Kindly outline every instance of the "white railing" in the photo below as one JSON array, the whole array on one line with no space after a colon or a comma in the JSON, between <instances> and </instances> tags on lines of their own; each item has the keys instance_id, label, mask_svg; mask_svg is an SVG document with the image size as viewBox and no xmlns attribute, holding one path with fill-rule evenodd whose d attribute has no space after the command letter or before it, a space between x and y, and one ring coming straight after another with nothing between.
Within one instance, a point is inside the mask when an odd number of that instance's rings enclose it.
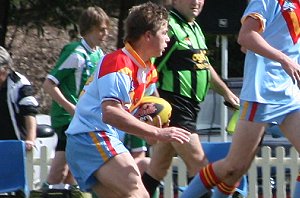
<instances>
[{"instance_id":1,"label":"white railing","mask_svg":"<svg viewBox=\"0 0 300 198\"><path fill-rule=\"evenodd\" d=\"M49 155L49 150L46 146L42 146L39 153L40 155L38 158L35 152L27 152L27 157L26 155L27 161L26 167L27 171L27 175L29 187L30 190L35 190L40 188L42 184L46 179L48 174L52 159L50 153Z\"/></svg>"},{"instance_id":2,"label":"white railing","mask_svg":"<svg viewBox=\"0 0 300 198\"><path fill-rule=\"evenodd\" d=\"M277 147L275 151L275 156L272 156L270 147L264 146L261 150L261 156L256 156L249 170L248 174L249 198L258 198L258 192L262 193L264 198L272 198L272 188L276 188L276 197L285 198L289 196L286 192L288 187L290 188L290 196L292 194L300 165L300 160L299 155L293 147L291 148L288 156L286 155L284 147ZM36 189L40 187L41 183L45 181L49 170L49 166L51 163L51 159L46 146L42 146L40 152L40 156L38 159L32 152L28 152L27 157L27 176L30 190ZM172 168L170 168L167 175L164 179L163 198L171 198L176 197L182 193L178 190L173 188L174 187L173 183L174 169L176 169L177 182L178 186L185 186L187 182L186 177L186 168L183 162L180 158L174 157L173 159ZM258 184L258 168L261 168L262 173L261 184ZM270 180L274 175L270 174L276 170L276 178L275 187Z\"/></svg>"},{"instance_id":3,"label":"white railing","mask_svg":"<svg viewBox=\"0 0 300 198\"><path fill-rule=\"evenodd\" d=\"M262 187L263 185L262 192L264 198L272 198L271 184L270 180L272 171L276 176L276 180L275 184L276 192L276 197L281 198L285 198L293 195L295 182L298 175L300 164L300 160L299 155L296 150L292 147L290 148L288 157L286 154L284 147L276 147L274 156L271 155L271 148L266 146L262 148L261 157L256 157L250 168L248 172L249 188L249 197L254 198L258 197L257 193L258 189L257 180L257 167L260 167L262 172ZM290 188L288 196L286 192L288 186Z\"/></svg>"}]
</instances>

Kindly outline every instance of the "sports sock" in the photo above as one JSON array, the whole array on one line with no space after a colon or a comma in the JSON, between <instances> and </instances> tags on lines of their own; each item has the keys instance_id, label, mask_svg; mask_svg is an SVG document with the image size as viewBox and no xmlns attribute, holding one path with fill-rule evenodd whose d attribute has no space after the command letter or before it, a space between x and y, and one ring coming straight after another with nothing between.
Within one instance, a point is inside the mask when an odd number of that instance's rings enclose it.
<instances>
[{"instance_id":1,"label":"sports sock","mask_svg":"<svg viewBox=\"0 0 300 198\"><path fill-rule=\"evenodd\" d=\"M203 184L198 173L189 184L188 186L183 192L181 196L181 198L182 198L200 197L209 191Z\"/></svg>"},{"instance_id":2,"label":"sports sock","mask_svg":"<svg viewBox=\"0 0 300 198\"><path fill-rule=\"evenodd\" d=\"M161 182L157 180L152 177L147 173L145 172L142 176L142 180L144 185L150 196L151 197L153 196L156 190L160 183Z\"/></svg>"},{"instance_id":3,"label":"sports sock","mask_svg":"<svg viewBox=\"0 0 300 198\"><path fill-rule=\"evenodd\" d=\"M296 198L296 197L300 197L300 173L299 173L295 184L294 195L293 197Z\"/></svg>"},{"instance_id":4,"label":"sports sock","mask_svg":"<svg viewBox=\"0 0 300 198\"><path fill-rule=\"evenodd\" d=\"M217 185L219 182L220 184L220 182L215 174L214 170L213 169L212 164L208 164L206 167L200 170L199 175L203 183L207 189L210 189Z\"/></svg>"},{"instance_id":5,"label":"sports sock","mask_svg":"<svg viewBox=\"0 0 300 198\"><path fill-rule=\"evenodd\" d=\"M209 164L204 168L200 170L199 174L195 176L186 189L182 194L181 198L201 197L202 196L209 192L211 188L219 183L219 181L216 176L212 168L212 164Z\"/></svg>"},{"instance_id":6,"label":"sports sock","mask_svg":"<svg viewBox=\"0 0 300 198\"><path fill-rule=\"evenodd\" d=\"M208 192L198 198L211 198L212 193L213 192L209 191ZM188 183L189 185L190 183L193 179L195 177L188 177L187 181Z\"/></svg>"},{"instance_id":7,"label":"sports sock","mask_svg":"<svg viewBox=\"0 0 300 198\"><path fill-rule=\"evenodd\" d=\"M217 185L217 188L214 188L214 190L212 198L227 198L231 197L231 196L234 192L237 185L233 186L230 186L226 184L223 182L222 182Z\"/></svg>"}]
</instances>

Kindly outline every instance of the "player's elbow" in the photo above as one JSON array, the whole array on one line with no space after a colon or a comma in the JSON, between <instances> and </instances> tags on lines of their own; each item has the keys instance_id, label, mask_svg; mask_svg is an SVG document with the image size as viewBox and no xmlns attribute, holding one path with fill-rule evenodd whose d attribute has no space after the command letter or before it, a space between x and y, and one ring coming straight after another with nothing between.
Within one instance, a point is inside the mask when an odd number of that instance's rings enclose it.
<instances>
[{"instance_id":1,"label":"player's elbow","mask_svg":"<svg viewBox=\"0 0 300 198\"><path fill-rule=\"evenodd\" d=\"M238 36L237 41L238 44L243 48L247 49L247 46L253 42L253 40L249 38L252 38L252 34L253 36L252 32L251 32L241 29Z\"/></svg>"},{"instance_id":2,"label":"player's elbow","mask_svg":"<svg viewBox=\"0 0 300 198\"><path fill-rule=\"evenodd\" d=\"M108 105L102 105L102 121L107 124L111 125L115 122L116 118L115 112L113 107L112 107Z\"/></svg>"},{"instance_id":3,"label":"player's elbow","mask_svg":"<svg viewBox=\"0 0 300 198\"><path fill-rule=\"evenodd\" d=\"M105 100L107 101L103 101L101 105L102 111L102 121L105 123L113 126L119 123L125 112L122 106L119 101L111 100Z\"/></svg>"},{"instance_id":4,"label":"player's elbow","mask_svg":"<svg viewBox=\"0 0 300 198\"><path fill-rule=\"evenodd\" d=\"M54 90L54 86L56 86L54 82L51 80L47 78L48 79L44 79L46 80L44 81L42 86L45 91L49 93L53 88Z\"/></svg>"},{"instance_id":5,"label":"player's elbow","mask_svg":"<svg viewBox=\"0 0 300 198\"><path fill-rule=\"evenodd\" d=\"M103 108L102 111L102 121L107 124L111 124L111 117L108 109L107 108Z\"/></svg>"},{"instance_id":6,"label":"player's elbow","mask_svg":"<svg viewBox=\"0 0 300 198\"><path fill-rule=\"evenodd\" d=\"M239 34L238 39L237 37L237 42L240 46L241 45L242 48L245 42L244 41L245 39L243 35Z\"/></svg>"}]
</instances>

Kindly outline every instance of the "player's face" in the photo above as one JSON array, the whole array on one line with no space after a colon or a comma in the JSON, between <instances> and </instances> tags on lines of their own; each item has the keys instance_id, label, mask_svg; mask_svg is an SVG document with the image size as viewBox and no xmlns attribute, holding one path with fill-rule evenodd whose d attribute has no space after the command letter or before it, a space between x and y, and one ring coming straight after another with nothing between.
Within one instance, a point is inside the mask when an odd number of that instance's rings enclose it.
<instances>
[{"instance_id":1,"label":"player's face","mask_svg":"<svg viewBox=\"0 0 300 198\"><path fill-rule=\"evenodd\" d=\"M107 35L108 35L108 28L106 24L104 23L102 24L101 25L98 29L98 36L100 40L104 41L105 40Z\"/></svg>"},{"instance_id":2,"label":"player's face","mask_svg":"<svg viewBox=\"0 0 300 198\"><path fill-rule=\"evenodd\" d=\"M175 9L179 11L188 21L192 21L198 16L202 9L204 4L204 0L173 0L173 4Z\"/></svg>"},{"instance_id":3,"label":"player's face","mask_svg":"<svg viewBox=\"0 0 300 198\"><path fill-rule=\"evenodd\" d=\"M164 51L167 46L167 42L171 41L168 35L168 23L166 22L161 27L156 33L156 34L152 36L151 43L151 47L153 50L153 56L151 57L157 57L161 56L163 51Z\"/></svg>"},{"instance_id":4,"label":"player's face","mask_svg":"<svg viewBox=\"0 0 300 198\"><path fill-rule=\"evenodd\" d=\"M93 43L93 45L97 46L101 45L101 43L105 40L107 35L108 35L108 28L106 24L104 23L102 24L98 27L93 28L92 33L91 31L91 36Z\"/></svg>"}]
</instances>

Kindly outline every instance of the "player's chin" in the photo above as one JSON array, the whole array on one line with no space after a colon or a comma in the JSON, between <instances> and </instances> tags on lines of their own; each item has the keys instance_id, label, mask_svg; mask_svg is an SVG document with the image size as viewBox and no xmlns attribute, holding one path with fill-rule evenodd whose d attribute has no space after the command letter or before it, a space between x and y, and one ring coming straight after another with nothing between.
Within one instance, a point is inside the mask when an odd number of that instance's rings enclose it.
<instances>
[{"instance_id":1,"label":"player's chin","mask_svg":"<svg viewBox=\"0 0 300 198\"><path fill-rule=\"evenodd\" d=\"M162 55L165 50L164 49L162 50L158 53L156 57L158 57L162 56Z\"/></svg>"},{"instance_id":2,"label":"player's chin","mask_svg":"<svg viewBox=\"0 0 300 198\"><path fill-rule=\"evenodd\" d=\"M99 47L102 43L103 45L103 42L105 42L107 37L105 36L102 37L98 39L97 40L97 44Z\"/></svg>"}]
</instances>

